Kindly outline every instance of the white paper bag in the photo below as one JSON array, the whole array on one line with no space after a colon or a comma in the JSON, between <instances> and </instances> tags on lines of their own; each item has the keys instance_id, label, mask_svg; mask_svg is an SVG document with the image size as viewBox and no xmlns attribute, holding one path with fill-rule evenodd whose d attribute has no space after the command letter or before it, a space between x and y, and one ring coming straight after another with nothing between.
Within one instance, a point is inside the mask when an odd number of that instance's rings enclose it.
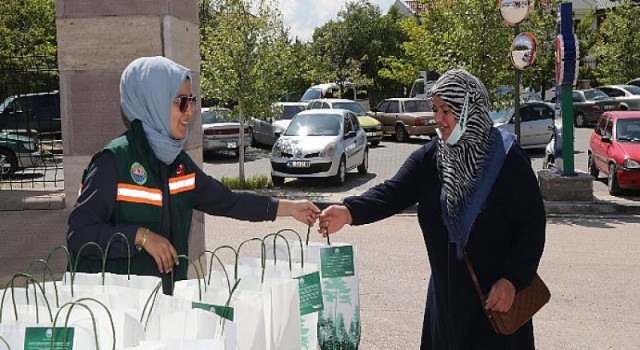
<instances>
[{"instance_id":1,"label":"white paper bag","mask_svg":"<svg viewBox=\"0 0 640 350\"><path fill-rule=\"evenodd\" d=\"M316 264L320 267L324 305L323 310L319 315L318 328L318 337L320 349L347 348L358 348L360 340L360 319L359 286L357 270L357 248L351 244L332 242L330 246L317 242L310 242L308 246L303 246L305 262ZM278 241L276 245L276 254L279 260L288 256L285 242ZM292 244L291 249L292 261L300 262L300 250L298 246ZM273 244L266 242L267 259L273 259Z\"/></svg>"}]
</instances>

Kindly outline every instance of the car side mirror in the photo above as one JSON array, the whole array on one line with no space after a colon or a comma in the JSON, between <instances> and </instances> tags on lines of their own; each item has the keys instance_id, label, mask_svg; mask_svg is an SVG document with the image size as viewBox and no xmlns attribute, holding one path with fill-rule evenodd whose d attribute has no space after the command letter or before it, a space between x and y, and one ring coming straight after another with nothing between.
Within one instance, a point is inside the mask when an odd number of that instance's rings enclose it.
<instances>
[{"instance_id":1,"label":"car side mirror","mask_svg":"<svg viewBox=\"0 0 640 350\"><path fill-rule=\"evenodd\" d=\"M378 112L378 111L377 107L372 107L370 110L370 111L376 113L374 112Z\"/></svg>"},{"instance_id":2,"label":"car side mirror","mask_svg":"<svg viewBox=\"0 0 640 350\"><path fill-rule=\"evenodd\" d=\"M603 135L601 138L601 142L605 143L609 143L609 145L612 141L611 140L611 136L609 135Z\"/></svg>"}]
</instances>

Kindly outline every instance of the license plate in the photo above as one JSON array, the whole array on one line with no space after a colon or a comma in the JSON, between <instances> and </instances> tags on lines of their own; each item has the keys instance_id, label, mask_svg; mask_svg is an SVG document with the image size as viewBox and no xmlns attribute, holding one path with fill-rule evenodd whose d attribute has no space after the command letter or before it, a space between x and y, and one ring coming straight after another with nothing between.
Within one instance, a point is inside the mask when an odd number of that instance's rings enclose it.
<instances>
[{"instance_id":1,"label":"license plate","mask_svg":"<svg viewBox=\"0 0 640 350\"><path fill-rule=\"evenodd\" d=\"M295 161L288 161L287 163L287 167L292 168L309 168L310 166L310 162L305 160L297 160Z\"/></svg>"},{"instance_id":2,"label":"license plate","mask_svg":"<svg viewBox=\"0 0 640 350\"><path fill-rule=\"evenodd\" d=\"M367 132L366 135L367 137L371 137L375 136L375 133L371 132Z\"/></svg>"},{"instance_id":3,"label":"license plate","mask_svg":"<svg viewBox=\"0 0 640 350\"><path fill-rule=\"evenodd\" d=\"M605 105L604 108L606 110L610 110L614 109L614 106L612 105Z\"/></svg>"},{"instance_id":4,"label":"license plate","mask_svg":"<svg viewBox=\"0 0 640 350\"><path fill-rule=\"evenodd\" d=\"M436 121L434 119L430 119L428 122L429 126L430 125L436 124Z\"/></svg>"},{"instance_id":5,"label":"license plate","mask_svg":"<svg viewBox=\"0 0 640 350\"><path fill-rule=\"evenodd\" d=\"M227 148L230 149L234 149L238 147L237 144L237 142L227 142L226 145Z\"/></svg>"}]
</instances>

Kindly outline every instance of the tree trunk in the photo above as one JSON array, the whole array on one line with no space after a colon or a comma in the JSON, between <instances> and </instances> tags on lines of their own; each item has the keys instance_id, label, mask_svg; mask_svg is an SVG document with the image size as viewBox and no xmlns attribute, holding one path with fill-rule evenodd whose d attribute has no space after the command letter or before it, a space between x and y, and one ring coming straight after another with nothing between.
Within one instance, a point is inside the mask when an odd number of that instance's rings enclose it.
<instances>
[{"instance_id":1,"label":"tree trunk","mask_svg":"<svg viewBox=\"0 0 640 350\"><path fill-rule=\"evenodd\" d=\"M238 165L239 163L239 178L242 186L244 187L245 183L245 174L244 161L245 157L244 132L244 127L245 123L243 109L243 99L239 98L238 102L239 114L239 124L240 122L238 149L239 160Z\"/></svg>"}]
</instances>

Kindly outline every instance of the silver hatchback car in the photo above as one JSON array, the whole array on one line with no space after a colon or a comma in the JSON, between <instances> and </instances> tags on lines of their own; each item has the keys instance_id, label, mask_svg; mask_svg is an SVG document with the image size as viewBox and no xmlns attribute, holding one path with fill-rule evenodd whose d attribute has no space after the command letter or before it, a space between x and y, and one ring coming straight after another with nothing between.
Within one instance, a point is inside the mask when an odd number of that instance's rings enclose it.
<instances>
[{"instance_id":1,"label":"silver hatchback car","mask_svg":"<svg viewBox=\"0 0 640 350\"><path fill-rule=\"evenodd\" d=\"M279 139L274 144L270 158L272 182L276 185L282 185L286 177L299 178L330 178L335 185L343 185L346 179L346 174L349 170L357 168L359 174L366 174L368 170L368 151L366 134L360 125L356 116L353 112L341 109L318 109L300 112L294 117L288 127Z\"/></svg>"}]
</instances>

